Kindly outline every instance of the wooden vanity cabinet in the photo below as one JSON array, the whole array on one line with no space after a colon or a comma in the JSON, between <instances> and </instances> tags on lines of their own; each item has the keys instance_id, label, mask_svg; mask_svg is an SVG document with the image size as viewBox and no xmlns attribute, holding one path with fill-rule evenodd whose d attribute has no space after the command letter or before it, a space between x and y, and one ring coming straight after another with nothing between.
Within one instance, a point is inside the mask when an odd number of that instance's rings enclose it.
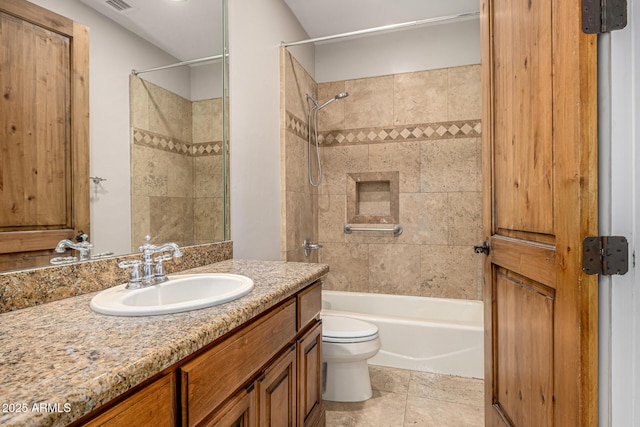
<instances>
[{"instance_id":1,"label":"wooden vanity cabinet","mask_svg":"<svg viewBox=\"0 0 640 427\"><path fill-rule=\"evenodd\" d=\"M220 343L179 368L181 380L181 397L182 425L191 427L199 424L226 400L236 390L240 388L259 372L262 367L295 337L296 302L292 299L274 309L260 319L241 329Z\"/></svg>"},{"instance_id":2,"label":"wooden vanity cabinet","mask_svg":"<svg viewBox=\"0 0 640 427\"><path fill-rule=\"evenodd\" d=\"M204 420L217 419L229 409L228 404L219 410L220 404L232 391L247 387L247 381L253 378L249 386L256 385L256 410L247 409L248 413L256 416L257 425L261 427L302 426L324 426L324 411L321 395L322 370L321 365L321 323L319 319L321 304L321 282L316 282L297 293L291 300L267 313L263 318L244 328L181 368L182 390L181 397L183 426L196 426ZM204 425L226 426L228 424L210 424L205 421ZM251 416L245 416L246 422L251 422Z\"/></svg>"},{"instance_id":3,"label":"wooden vanity cabinet","mask_svg":"<svg viewBox=\"0 0 640 427\"><path fill-rule=\"evenodd\" d=\"M133 425L219 427L263 427L324 426L324 410L321 397L321 322L319 317L321 305L321 281L310 285L279 305L267 311L256 320L249 321L215 344L179 363L163 377L88 419L84 425L95 426L129 426Z\"/></svg>"}]
</instances>

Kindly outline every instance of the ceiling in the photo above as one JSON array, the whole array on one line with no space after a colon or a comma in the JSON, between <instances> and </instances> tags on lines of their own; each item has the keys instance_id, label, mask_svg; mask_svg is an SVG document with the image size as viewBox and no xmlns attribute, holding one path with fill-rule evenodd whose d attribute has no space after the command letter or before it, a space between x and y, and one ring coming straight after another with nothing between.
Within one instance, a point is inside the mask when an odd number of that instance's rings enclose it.
<instances>
[{"instance_id":1,"label":"ceiling","mask_svg":"<svg viewBox=\"0 0 640 427\"><path fill-rule=\"evenodd\" d=\"M84 3L182 61L213 55L222 54L221 26L222 20L221 1L203 0L191 0L179 2L168 0L80 0ZM454 1L430 0L284 0L311 38L398 23L402 23L463 12L479 10L479 0L458 0ZM124 8L120 12L114 6Z\"/></svg>"},{"instance_id":2,"label":"ceiling","mask_svg":"<svg viewBox=\"0 0 640 427\"><path fill-rule=\"evenodd\" d=\"M159 0L79 0L82 2L128 29L181 61L222 54L222 12L221 1L207 0L195 0L181 1ZM119 12L116 7L124 9Z\"/></svg>"},{"instance_id":3,"label":"ceiling","mask_svg":"<svg viewBox=\"0 0 640 427\"><path fill-rule=\"evenodd\" d=\"M434 17L450 15L462 12L479 11L479 0L458 0L454 1L432 0L284 0L300 22L311 38L394 24L414 21Z\"/></svg>"}]
</instances>

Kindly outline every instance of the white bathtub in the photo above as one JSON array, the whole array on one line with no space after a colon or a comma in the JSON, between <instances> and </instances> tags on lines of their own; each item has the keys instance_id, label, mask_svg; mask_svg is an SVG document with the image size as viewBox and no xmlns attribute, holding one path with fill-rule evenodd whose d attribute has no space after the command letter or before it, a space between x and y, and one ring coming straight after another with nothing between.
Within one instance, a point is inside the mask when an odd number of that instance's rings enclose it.
<instances>
[{"instance_id":1,"label":"white bathtub","mask_svg":"<svg viewBox=\"0 0 640 427\"><path fill-rule=\"evenodd\" d=\"M327 314L349 316L377 324L382 347L378 355L369 360L370 364L414 370L477 378L483 378L483 301L419 297L322 290L323 312Z\"/></svg>"}]
</instances>

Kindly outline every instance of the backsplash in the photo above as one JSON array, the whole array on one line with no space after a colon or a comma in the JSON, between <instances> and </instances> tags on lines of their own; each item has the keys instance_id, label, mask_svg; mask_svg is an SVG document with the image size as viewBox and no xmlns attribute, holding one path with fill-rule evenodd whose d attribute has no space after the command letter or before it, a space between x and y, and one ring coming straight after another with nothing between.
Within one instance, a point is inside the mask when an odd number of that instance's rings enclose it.
<instances>
[{"instance_id":1,"label":"backsplash","mask_svg":"<svg viewBox=\"0 0 640 427\"><path fill-rule=\"evenodd\" d=\"M101 290L127 282L129 274L127 270L119 268L117 264L121 261L127 260L142 259L140 254L130 255L59 266L55 266L5 273L0 273L0 313L8 312ZM233 245L231 241L224 242L182 247L183 256L165 263L165 269L167 273L173 273L214 263L233 258Z\"/></svg>"}]
</instances>

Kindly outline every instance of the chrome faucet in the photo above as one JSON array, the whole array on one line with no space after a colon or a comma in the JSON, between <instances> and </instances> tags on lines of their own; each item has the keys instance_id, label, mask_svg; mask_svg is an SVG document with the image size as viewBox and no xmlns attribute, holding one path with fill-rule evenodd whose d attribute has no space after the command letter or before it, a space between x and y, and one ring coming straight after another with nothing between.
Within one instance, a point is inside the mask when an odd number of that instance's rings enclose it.
<instances>
[{"instance_id":1,"label":"chrome faucet","mask_svg":"<svg viewBox=\"0 0 640 427\"><path fill-rule=\"evenodd\" d=\"M87 260L91 258L91 252L93 248L93 245L87 241L88 236L82 232L76 239L78 239L78 243L74 243L73 241L66 239L60 241L57 245L55 249L56 253L64 253L67 248L73 249L79 251L80 255L79 260L83 261Z\"/></svg>"},{"instance_id":2,"label":"chrome faucet","mask_svg":"<svg viewBox=\"0 0 640 427\"><path fill-rule=\"evenodd\" d=\"M164 270L163 261L181 257L182 255L180 248L176 243L166 243L158 246L150 243L150 236L146 236L146 243L138 248L143 253L142 261L124 261L117 264L122 268L132 268L131 277L126 289L137 289L164 282L168 280ZM154 254L160 254L167 251L172 251L172 254L163 254L155 258ZM139 271L139 266L142 266L142 276Z\"/></svg>"}]
</instances>

